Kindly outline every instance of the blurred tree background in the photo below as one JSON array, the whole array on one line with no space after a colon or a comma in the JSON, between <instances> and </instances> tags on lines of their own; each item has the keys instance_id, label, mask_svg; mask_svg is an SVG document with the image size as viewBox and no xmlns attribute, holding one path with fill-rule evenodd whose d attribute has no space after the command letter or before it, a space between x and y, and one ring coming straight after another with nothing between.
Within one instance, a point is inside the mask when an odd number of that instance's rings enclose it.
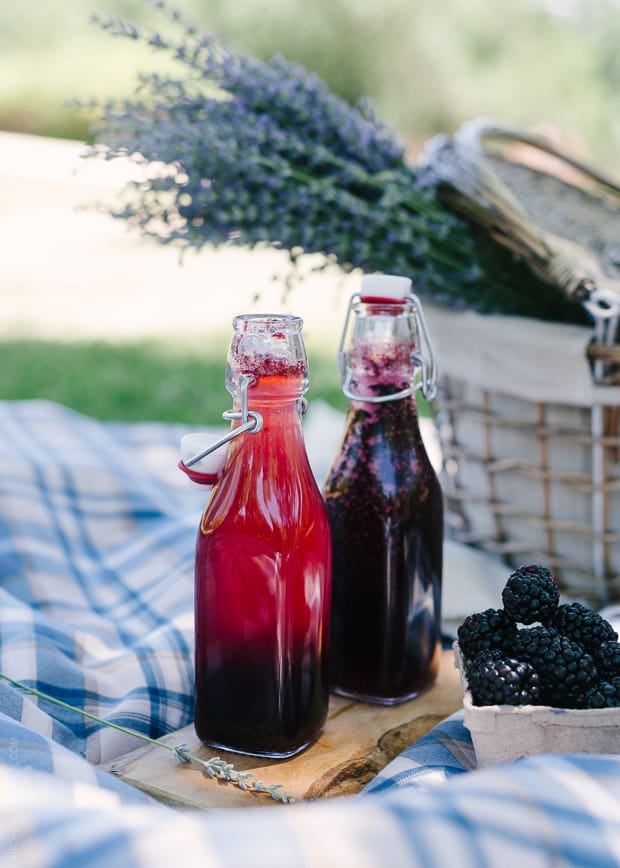
<instances>
[{"instance_id":1,"label":"blurred tree background","mask_svg":"<svg viewBox=\"0 0 620 868\"><path fill-rule=\"evenodd\" d=\"M234 46L263 58L278 52L323 76L333 90L352 102L365 95L374 101L382 118L392 124L415 151L435 131L451 132L467 119L481 115L521 127L547 126L575 152L615 171L620 164L620 3L616 0L380 0L236 0L172 0L172 4L204 29L225 34ZM35 3L0 3L0 129L80 139L88 137L86 122L64 103L69 98L121 96L134 90L136 72L153 67L148 51L130 42L113 40L90 21L90 14L117 15L137 23L163 26L161 17L146 0L39 0Z\"/></svg>"}]
</instances>

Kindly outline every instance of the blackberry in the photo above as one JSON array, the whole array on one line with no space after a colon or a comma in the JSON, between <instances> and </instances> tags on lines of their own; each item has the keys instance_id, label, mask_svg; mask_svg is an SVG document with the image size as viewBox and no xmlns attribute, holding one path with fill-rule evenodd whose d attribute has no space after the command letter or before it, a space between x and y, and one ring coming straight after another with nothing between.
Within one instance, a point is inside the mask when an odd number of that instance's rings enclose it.
<instances>
[{"instance_id":1,"label":"blackberry","mask_svg":"<svg viewBox=\"0 0 620 868\"><path fill-rule=\"evenodd\" d=\"M489 648L478 652L474 658L465 661L465 673L467 677L472 666L483 666L481 665L492 663L506 656L503 649L497 648Z\"/></svg>"},{"instance_id":2,"label":"blackberry","mask_svg":"<svg viewBox=\"0 0 620 868\"><path fill-rule=\"evenodd\" d=\"M457 631L457 636L460 648L465 660L471 662L480 651L491 649L505 649L507 641L512 640L516 634L516 626L503 610L490 608L483 611L469 615L459 627Z\"/></svg>"},{"instance_id":3,"label":"blackberry","mask_svg":"<svg viewBox=\"0 0 620 868\"><path fill-rule=\"evenodd\" d=\"M611 624L594 611L578 602L558 606L552 618L548 620L548 625L554 627L557 631L582 645L586 651L592 653L604 642L618 640L618 635Z\"/></svg>"},{"instance_id":4,"label":"blackberry","mask_svg":"<svg viewBox=\"0 0 620 868\"><path fill-rule=\"evenodd\" d=\"M596 709L617 707L620 706L620 678L616 678L611 681L602 680L594 684L586 691L575 698L574 707L584 709Z\"/></svg>"},{"instance_id":5,"label":"blackberry","mask_svg":"<svg viewBox=\"0 0 620 868\"><path fill-rule=\"evenodd\" d=\"M598 670L601 677L608 678L616 676L620 676L620 642L609 640L601 643L598 647L593 650L593 657Z\"/></svg>"},{"instance_id":6,"label":"blackberry","mask_svg":"<svg viewBox=\"0 0 620 868\"><path fill-rule=\"evenodd\" d=\"M481 664L495 661L505 656L503 649L497 648L490 648L479 652L471 662L470 665L481 665Z\"/></svg>"},{"instance_id":7,"label":"blackberry","mask_svg":"<svg viewBox=\"0 0 620 868\"><path fill-rule=\"evenodd\" d=\"M592 656L585 651L584 647L550 627L534 626L520 629L513 645L513 656L530 663L539 674L541 682L541 698L544 703L559 707L571 707L576 696L586 692L591 685L598 680L598 674Z\"/></svg>"},{"instance_id":8,"label":"blackberry","mask_svg":"<svg viewBox=\"0 0 620 868\"><path fill-rule=\"evenodd\" d=\"M510 575L502 592L502 600L505 612L516 622L528 625L537 622L545 622L551 617L557 608L560 597L559 589L555 578L549 569L538 565L529 565L520 567Z\"/></svg>"},{"instance_id":9,"label":"blackberry","mask_svg":"<svg viewBox=\"0 0 620 868\"><path fill-rule=\"evenodd\" d=\"M473 703L478 706L491 705L514 705L537 704L540 694L540 680L538 674L530 664L510 658L489 659L488 652L482 652L471 665L468 674L468 683Z\"/></svg>"}]
</instances>

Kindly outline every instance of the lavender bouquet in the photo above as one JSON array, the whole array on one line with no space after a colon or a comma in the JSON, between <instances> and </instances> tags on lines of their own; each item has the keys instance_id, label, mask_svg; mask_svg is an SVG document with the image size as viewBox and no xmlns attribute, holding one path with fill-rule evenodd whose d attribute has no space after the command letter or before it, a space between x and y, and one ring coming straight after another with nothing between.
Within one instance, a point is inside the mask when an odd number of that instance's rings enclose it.
<instances>
[{"instance_id":1,"label":"lavender bouquet","mask_svg":"<svg viewBox=\"0 0 620 868\"><path fill-rule=\"evenodd\" d=\"M180 76L154 73L141 75L133 99L100 105L93 152L110 159L129 156L162 169L127 186L116 214L162 242L200 250L204 245L268 245L288 251L293 266L304 253L322 254L325 264L338 264L344 271L389 272L410 275L420 295L448 305L562 321L582 321L582 310L555 287L533 274L527 265L480 228L442 202L440 184L430 171L409 164L398 136L376 117L367 100L352 106L332 93L321 79L278 55L266 63L234 50L215 34L203 34L159 0L154 0L176 35L170 37L140 29L119 19L96 19L113 36L144 41L175 60Z\"/></svg>"}]
</instances>

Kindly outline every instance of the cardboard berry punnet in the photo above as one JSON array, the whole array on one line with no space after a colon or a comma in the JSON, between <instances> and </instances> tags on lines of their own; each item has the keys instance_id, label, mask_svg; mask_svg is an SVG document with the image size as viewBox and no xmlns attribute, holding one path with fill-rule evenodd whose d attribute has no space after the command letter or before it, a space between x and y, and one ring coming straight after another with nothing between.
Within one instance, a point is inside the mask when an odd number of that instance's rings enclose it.
<instances>
[{"instance_id":1,"label":"cardboard berry punnet","mask_svg":"<svg viewBox=\"0 0 620 868\"><path fill-rule=\"evenodd\" d=\"M524 705L520 706L498 705L474 706L468 687L463 657L457 641L454 645L455 664L459 671L463 688L464 725L470 731L478 765L482 767L510 761L530 755L548 753L589 753L620 754L620 708L586 709L566 709L537 705Z\"/></svg>"}]
</instances>

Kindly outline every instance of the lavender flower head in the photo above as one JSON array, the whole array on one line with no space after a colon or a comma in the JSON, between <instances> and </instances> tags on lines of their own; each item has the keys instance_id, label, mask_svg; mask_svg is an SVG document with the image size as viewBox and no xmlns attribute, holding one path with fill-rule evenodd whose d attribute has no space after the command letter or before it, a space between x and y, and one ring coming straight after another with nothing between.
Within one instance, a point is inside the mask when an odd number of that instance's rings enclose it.
<instances>
[{"instance_id":1,"label":"lavender flower head","mask_svg":"<svg viewBox=\"0 0 620 868\"><path fill-rule=\"evenodd\" d=\"M105 103L95 131L98 144L91 152L109 159L125 155L166 169L149 174L148 180L128 184L121 208L113 212L160 241L197 249L207 245L270 245L288 251L293 262L303 253L319 253L348 272L355 268L405 274L413 278L418 292L443 303L511 313L525 313L523 286L526 279L535 291L538 316L545 305L540 292L552 293L556 305L560 294L542 285L479 229L441 204L440 191L406 162L403 146L396 134L377 118L368 100L352 106L331 92L319 77L277 55L266 63L234 50L215 34L201 34L161 0L152 0L178 32L175 39L144 31L117 18L95 20L113 36L144 41L178 61L180 76L142 74L134 97L119 104Z\"/></svg>"}]
</instances>

